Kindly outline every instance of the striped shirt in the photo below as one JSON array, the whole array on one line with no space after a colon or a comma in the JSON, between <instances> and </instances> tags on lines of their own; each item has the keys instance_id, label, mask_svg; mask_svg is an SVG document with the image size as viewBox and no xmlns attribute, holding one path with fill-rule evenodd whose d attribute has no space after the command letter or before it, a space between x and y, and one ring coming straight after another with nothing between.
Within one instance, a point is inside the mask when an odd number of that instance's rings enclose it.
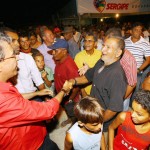
<instances>
[{"instance_id":1,"label":"striped shirt","mask_svg":"<svg viewBox=\"0 0 150 150\"><path fill-rule=\"evenodd\" d=\"M120 63L125 73L127 80L128 85L132 86L136 84L137 82L137 66L136 61L133 55L127 50L126 49L120 61Z\"/></svg>"},{"instance_id":2,"label":"striped shirt","mask_svg":"<svg viewBox=\"0 0 150 150\"><path fill-rule=\"evenodd\" d=\"M136 60L137 64L137 68L138 68L142 65L144 61L144 57L146 57L150 56L150 43L147 41L141 36L140 40L134 43L132 42L131 37L131 35L129 38L125 39L125 48L127 49L132 53Z\"/></svg>"}]
</instances>

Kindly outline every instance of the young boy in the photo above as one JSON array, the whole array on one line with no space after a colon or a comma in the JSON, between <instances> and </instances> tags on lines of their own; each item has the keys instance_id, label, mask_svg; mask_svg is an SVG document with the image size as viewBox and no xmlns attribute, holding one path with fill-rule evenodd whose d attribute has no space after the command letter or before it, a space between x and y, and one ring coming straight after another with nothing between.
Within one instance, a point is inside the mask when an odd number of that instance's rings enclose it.
<instances>
[{"instance_id":1,"label":"young boy","mask_svg":"<svg viewBox=\"0 0 150 150\"><path fill-rule=\"evenodd\" d=\"M137 92L135 98L132 103L132 111L130 112L121 112L117 117L112 123L109 127L109 150L128 150L126 149L133 150L147 150L149 146L150 142L150 91L147 91L141 90ZM115 130L118 126L118 129L116 137L114 139Z\"/></svg>"},{"instance_id":2,"label":"young boy","mask_svg":"<svg viewBox=\"0 0 150 150\"><path fill-rule=\"evenodd\" d=\"M85 97L78 102L77 103L74 108L75 117L77 118L78 122L77 122L67 131L65 139L65 150L71 150L72 148L75 150L100 150L100 146L101 148L101 150L105 150L105 144L104 137L102 133L103 121L103 115L104 111L98 102L97 99L88 96L86 97Z\"/></svg>"},{"instance_id":3,"label":"young boy","mask_svg":"<svg viewBox=\"0 0 150 150\"><path fill-rule=\"evenodd\" d=\"M33 57L39 70L41 73L42 79L43 77L44 83L46 88L52 90L54 93L53 79L54 81L53 73L52 69L47 67L46 65L45 67L44 58L43 54L39 53L37 53L33 55Z\"/></svg>"}]
</instances>

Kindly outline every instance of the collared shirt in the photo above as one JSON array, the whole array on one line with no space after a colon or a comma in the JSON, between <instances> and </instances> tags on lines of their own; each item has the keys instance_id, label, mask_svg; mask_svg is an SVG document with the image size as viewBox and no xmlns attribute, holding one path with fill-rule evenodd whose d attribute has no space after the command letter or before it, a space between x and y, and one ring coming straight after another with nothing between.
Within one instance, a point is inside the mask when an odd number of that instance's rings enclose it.
<instances>
[{"instance_id":1,"label":"collared shirt","mask_svg":"<svg viewBox=\"0 0 150 150\"><path fill-rule=\"evenodd\" d=\"M41 53L43 54L44 58L45 65L52 69L52 70L54 74L55 64L55 63L53 59L53 58L54 57L46 52L50 50L50 48L48 48L46 44L43 42L44 43L37 48L40 52Z\"/></svg>"},{"instance_id":2,"label":"collared shirt","mask_svg":"<svg viewBox=\"0 0 150 150\"><path fill-rule=\"evenodd\" d=\"M34 83L37 87L38 86L44 83L43 78L42 80L41 74L38 69L34 60L31 55L20 52L19 57L18 64L19 72L18 70L17 84L15 86L21 94L22 93L27 93L34 92L38 89L34 86Z\"/></svg>"},{"instance_id":3,"label":"collared shirt","mask_svg":"<svg viewBox=\"0 0 150 150\"><path fill-rule=\"evenodd\" d=\"M37 150L42 144L47 133L46 130L44 123L42 121L53 118L56 114L59 108L59 104L57 100L53 98L50 101L44 102L29 101L29 100L23 98L21 94L18 91L12 84L3 82L0 82L0 113L0 149L3 150Z\"/></svg>"},{"instance_id":4,"label":"collared shirt","mask_svg":"<svg viewBox=\"0 0 150 150\"><path fill-rule=\"evenodd\" d=\"M76 64L78 67L79 68L83 67L83 63L87 63L90 68L94 67L94 66L99 59L101 58L102 52L96 49L94 49L94 53L90 55L88 54L87 54L86 50L84 50L80 52L76 55L74 60ZM90 94L90 93L92 85L88 85L85 89L86 92L89 96Z\"/></svg>"},{"instance_id":5,"label":"collared shirt","mask_svg":"<svg viewBox=\"0 0 150 150\"><path fill-rule=\"evenodd\" d=\"M122 66L125 73L127 79L128 85L132 86L136 84L137 82L137 64L134 56L132 55L130 51L126 50L125 51L120 61L121 66Z\"/></svg>"},{"instance_id":6,"label":"collared shirt","mask_svg":"<svg viewBox=\"0 0 150 150\"><path fill-rule=\"evenodd\" d=\"M113 64L104 67L104 62L100 60L99 60L93 68L89 69L88 70L85 75L85 76L89 82L92 81L92 88L91 93L90 95L98 99L102 107L106 110L108 109L116 112L120 112L123 111L123 99L126 89L126 78L123 69L120 64L120 61L114 62ZM104 122L104 132L108 131L108 127L113 120L116 116L113 117L113 118L106 122ZM103 69L103 70L101 69L102 67Z\"/></svg>"},{"instance_id":7,"label":"collared shirt","mask_svg":"<svg viewBox=\"0 0 150 150\"><path fill-rule=\"evenodd\" d=\"M138 68L142 65L144 61L144 57L146 57L150 56L150 43L147 41L141 36L140 40L134 43L132 42L131 37L131 35L129 38L125 39L125 45L126 49L130 51L132 53L136 60L137 64L137 68Z\"/></svg>"}]
</instances>

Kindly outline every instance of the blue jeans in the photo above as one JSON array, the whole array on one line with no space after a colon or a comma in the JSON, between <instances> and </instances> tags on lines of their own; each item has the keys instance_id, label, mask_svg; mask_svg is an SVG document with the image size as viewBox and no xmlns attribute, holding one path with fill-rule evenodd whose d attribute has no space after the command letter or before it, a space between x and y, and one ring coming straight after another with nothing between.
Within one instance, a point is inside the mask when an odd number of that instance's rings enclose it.
<instances>
[{"instance_id":1,"label":"blue jeans","mask_svg":"<svg viewBox=\"0 0 150 150\"><path fill-rule=\"evenodd\" d=\"M141 83L143 83L143 82L146 77L148 72L150 72L150 64L144 71L142 75Z\"/></svg>"}]
</instances>

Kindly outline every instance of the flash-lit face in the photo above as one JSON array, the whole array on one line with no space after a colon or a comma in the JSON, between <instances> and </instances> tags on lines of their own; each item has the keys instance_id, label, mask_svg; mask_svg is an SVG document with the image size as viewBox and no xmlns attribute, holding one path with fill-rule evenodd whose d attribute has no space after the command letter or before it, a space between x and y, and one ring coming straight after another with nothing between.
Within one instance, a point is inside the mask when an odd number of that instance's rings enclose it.
<instances>
[{"instance_id":1,"label":"flash-lit face","mask_svg":"<svg viewBox=\"0 0 150 150\"><path fill-rule=\"evenodd\" d=\"M62 48L57 48L59 49L53 50L52 54L55 61L61 61L66 55L66 51L65 53L66 49Z\"/></svg>"},{"instance_id":2,"label":"flash-lit face","mask_svg":"<svg viewBox=\"0 0 150 150\"><path fill-rule=\"evenodd\" d=\"M109 65L110 64L112 63L110 62L114 62L117 58L116 59L117 49L117 45L115 40L111 38L110 38L106 40L103 46L102 51L102 57L101 58L104 62L104 63Z\"/></svg>"},{"instance_id":3,"label":"flash-lit face","mask_svg":"<svg viewBox=\"0 0 150 150\"><path fill-rule=\"evenodd\" d=\"M132 31L132 37L137 38L135 39L139 39L142 33L142 26L137 26L133 28Z\"/></svg>"},{"instance_id":4,"label":"flash-lit face","mask_svg":"<svg viewBox=\"0 0 150 150\"><path fill-rule=\"evenodd\" d=\"M20 37L20 39L19 40L21 49L26 50L28 50L30 47L30 42L28 38L29 37Z\"/></svg>"},{"instance_id":5,"label":"flash-lit face","mask_svg":"<svg viewBox=\"0 0 150 150\"><path fill-rule=\"evenodd\" d=\"M43 56L36 56L35 59L36 64L39 70L42 71L43 70L45 65Z\"/></svg>"},{"instance_id":6,"label":"flash-lit face","mask_svg":"<svg viewBox=\"0 0 150 150\"><path fill-rule=\"evenodd\" d=\"M150 113L148 113L148 111L144 109L141 105L134 100L132 104L132 113L131 118L132 116L132 121L136 124L142 124L146 123L150 121Z\"/></svg>"},{"instance_id":7,"label":"flash-lit face","mask_svg":"<svg viewBox=\"0 0 150 150\"><path fill-rule=\"evenodd\" d=\"M11 45L15 52L15 54L17 54L18 55L20 51L20 45L18 41L19 38L17 33L12 32L8 31L6 31L6 33L10 38L11 36L12 40Z\"/></svg>"},{"instance_id":8,"label":"flash-lit face","mask_svg":"<svg viewBox=\"0 0 150 150\"><path fill-rule=\"evenodd\" d=\"M1 67L1 71L3 74L6 80L10 79L11 78L16 75L17 75L17 58L13 49L11 45L4 41L1 41L2 45L3 43L5 53L5 57L0 63Z\"/></svg>"},{"instance_id":9,"label":"flash-lit face","mask_svg":"<svg viewBox=\"0 0 150 150\"><path fill-rule=\"evenodd\" d=\"M94 37L92 36L86 36L84 40L84 47L86 51L94 50L95 44Z\"/></svg>"}]
</instances>

